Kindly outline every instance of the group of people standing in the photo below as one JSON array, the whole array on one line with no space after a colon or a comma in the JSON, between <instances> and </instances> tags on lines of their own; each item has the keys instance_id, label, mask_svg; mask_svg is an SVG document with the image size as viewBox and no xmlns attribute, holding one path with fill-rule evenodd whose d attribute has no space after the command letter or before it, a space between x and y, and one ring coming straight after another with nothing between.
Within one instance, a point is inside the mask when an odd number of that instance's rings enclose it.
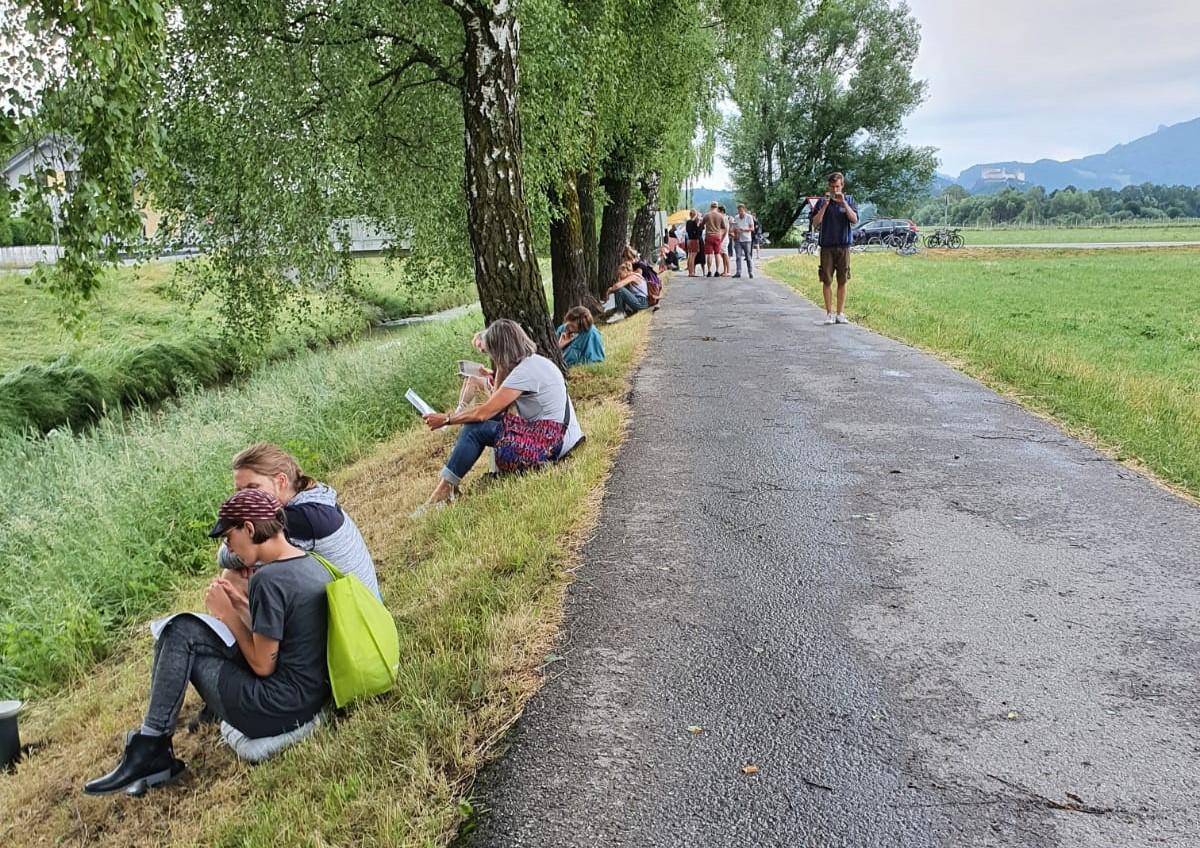
<instances>
[{"instance_id":1,"label":"group of people standing","mask_svg":"<svg viewBox=\"0 0 1200 848\"><path fill-rule=\"evenodd\" d=\"M707 213L702 215L696 210L690 210L686 228L687 276L698 276L697 266L705 277L718 277L730 275L731 258L736 258L736 271L732 276L740 279L744 260L748 277L753 278L752 256L755 247L761 247L762 233L756 216L741 203L737 204L737 215L730 216L719 202L713 200Z\"/></svg>"}]
</instances>

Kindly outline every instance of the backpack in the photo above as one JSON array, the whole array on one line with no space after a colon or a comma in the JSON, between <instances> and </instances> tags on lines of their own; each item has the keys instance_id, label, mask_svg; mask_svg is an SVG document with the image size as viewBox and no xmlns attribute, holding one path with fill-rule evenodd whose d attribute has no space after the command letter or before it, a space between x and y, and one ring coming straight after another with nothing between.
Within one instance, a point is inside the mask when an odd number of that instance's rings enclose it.
<instances>
[{"instance_id":1,"label":"backpack","mask_svg":"<svg viewBox=\"0 0 1200 848\"><path fill-rule=\"evenodd\" d=\"M648 305L653 306L657 305L661 299L662 291L662 283L660 277L652 267L641 258L634 263L634 267L640 271L646 283Z\"/></svg>"},{"instance_id":2,"label":"backpack","mask_svg":"<svg viewBox=\"0 0 1200 848\"><path fill-rule=\"evenodd\" d=\"M335 706L340 708L354 700L383 693L392 688L398 673L399 657L398 633L392 615L378 598L356 577L344 574L322 556L309 552L310 556L324 566L333 579L326 587L328 608L327 643L327 664Z\"/></svg>"}]
</instances>

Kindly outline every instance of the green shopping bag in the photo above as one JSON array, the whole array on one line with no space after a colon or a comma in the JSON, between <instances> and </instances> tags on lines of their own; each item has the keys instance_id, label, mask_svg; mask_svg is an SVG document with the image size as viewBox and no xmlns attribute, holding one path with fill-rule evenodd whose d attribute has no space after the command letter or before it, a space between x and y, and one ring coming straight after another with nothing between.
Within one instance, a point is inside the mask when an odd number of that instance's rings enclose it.
<instances>
[{"instance_id":1,"label":"green shopping bag","mask_svg":"<svg viewBox=\"0 0 1200 848\"><path fill-rule=\"evenodd\" d=\"M352 701L388 691L394 683L398 672L399 652L398 632L391 614L377 597L357 578L342 573L324 557L309 553L329 571L333 579L326 587L328 606L327 663L335 705L340 708Z\"/></svg>"}]
</instances>

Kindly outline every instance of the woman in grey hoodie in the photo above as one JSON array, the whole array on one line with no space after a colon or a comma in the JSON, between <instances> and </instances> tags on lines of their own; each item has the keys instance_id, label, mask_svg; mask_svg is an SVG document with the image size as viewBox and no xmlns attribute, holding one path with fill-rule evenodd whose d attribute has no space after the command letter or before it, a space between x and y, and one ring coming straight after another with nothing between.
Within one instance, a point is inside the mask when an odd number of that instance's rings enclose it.
<instances>
[{"instance_id":1,"label":"woman in grey hoodie","mask_svg":"<svg viewBox=\"0 0 1200 848\"><path fill-rule=\"evenodd\" d=\"M335 490L304 475L294 457L271 443L259 443L243 450L232 461L235 490L258 489L271 494L282 504L286 520L286 537L293 546L319 554L344 573L355 576L373 593L380 596L375 568L363 537L351 518L338 504ZM218 562L226 571L242 567L237 558L223 543L218 554Z\"/></svg>"}]
</instances>

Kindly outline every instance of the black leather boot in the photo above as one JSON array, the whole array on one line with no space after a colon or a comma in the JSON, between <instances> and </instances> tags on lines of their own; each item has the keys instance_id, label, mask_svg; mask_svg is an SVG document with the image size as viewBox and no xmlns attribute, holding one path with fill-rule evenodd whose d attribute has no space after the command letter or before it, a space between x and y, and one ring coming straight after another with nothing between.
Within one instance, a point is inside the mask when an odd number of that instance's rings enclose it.
<instances>
[{"instance_id":1,"label":"black leather boot","mask_svg":"<svg viewBox=\"0 0 1200 848\"><path fill-rule=\"evenodd\" d=\"M149 736L136 732L128 735L125 750L119 763L111 772L85 784L84 793L92 795L105 795L123 791L139 796L151 787L172 782L178 779L185 769L185 764L174 757L171 736Z\"/></svg>"}]
</instances>

